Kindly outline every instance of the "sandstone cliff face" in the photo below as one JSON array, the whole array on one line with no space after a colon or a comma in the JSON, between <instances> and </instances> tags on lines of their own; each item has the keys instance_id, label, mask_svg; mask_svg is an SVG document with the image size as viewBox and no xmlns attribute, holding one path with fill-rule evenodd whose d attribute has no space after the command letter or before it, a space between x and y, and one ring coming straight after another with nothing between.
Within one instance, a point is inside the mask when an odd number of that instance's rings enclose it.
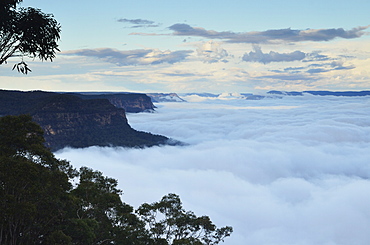
<instances>
[{"instance_id":1,"label":"sandstone cliff face","mask_svg":"<svg viewBox=\"0 0 370 245\"><path fill-rule=\"evenodd\" d=\"M108 97L107 98L112 104L119 108L122 108L126 110L126 112L132 113L143 112L150 112L154 110L154 106L152 102L150 97L144 94L116 94Z\"/></svg>"},{"instance_id":2,"label":"sandstone cliff face","mask_svg":"<svg viewBox=\"0 0 370 245\"><path fill-rule=\"evenodd\" d=\"M67 146L75 148L94 146L114 146L137 147L149 146L161 144L166 144L168 138L163 136L137 131L131 128L127 121L124 109L115 107L106 99L88 99L84 100L73 95L49 93L38 96L32 92L26 93L22 92L12 94L7 98L8 104L11 108L3 108L0 104L0 115L7 115L30 114L37 123L43 128L45 133L46 145L54 151L58 150Z\"/></svg>"},{"instance_id":3,"label":"sandstone cliff face","mask_svg":"<svg viewBox=\"0 0 370 245\"><path fill-rule=\"evenodd\" d=\"M104 100L98 101L83 100L76 97L64 95L58 95L51 98L43 104L32 114L33 120L39 124L44 129L46 142L47 146L55 150L62 148L65 146L80 147L90 146L98 143L100 144L103 142L96 142L92 138L105 127L112 125L112 122L118 123L123 130L130 130L125 114L124 110L116 110L109 102Z\"/></svg>"}]
</instances>

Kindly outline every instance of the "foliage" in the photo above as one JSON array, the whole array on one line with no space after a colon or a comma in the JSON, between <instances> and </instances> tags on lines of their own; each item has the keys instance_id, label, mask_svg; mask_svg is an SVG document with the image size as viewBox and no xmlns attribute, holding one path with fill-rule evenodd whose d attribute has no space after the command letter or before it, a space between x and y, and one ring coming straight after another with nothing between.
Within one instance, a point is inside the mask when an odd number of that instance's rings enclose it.
<instances>
[{"instance_id":1,"label":"foliage","mask_svg":"<svg viewBox=\"0 0 370 245\"><path fill-rule=\"evenodd\" d=\"M7 116L0 118L0 156L3 157L13 159L23 159L23 158L32 162L48 168L52 170L59 170L65 173L70 177L74 177L77 173L67 161L59 160L55 159L53 153L47 148L44 145L43 131L41 127L32 121L32 117L28 115L21 115L19 116Z\"/></svg>"},{"instance_id":2,"label":"foliage","mask_svg":"<svg viewBox=\"0 0 370 245\"><path fill-rule=\"evenodd\" d=\"M31 71L26 62L24 62L23 57L27 56L31 58L37 58L43 61L48 60L52 61L55 57L56 52L59 51L57 42L60 38L61 27L59 23L54 19L53 15L44 13L39 9L30 7L26 8L18 8L17 6L22 0L2 0L0 3L0 65L7 62L10 57L21 57L21 61L13 66L13 70L16 69L20 72L26 74Z\"/></svg>"},{"instance_id":3,"label":"foliage","mask_svg":"<svg viewBox=\"0 0 370 245\"><path fill-rule=\"evenodd\" d=\"M68 194L72 186L69 181L69 178L75 176L75 172L69 164L65 161L58 161L53 155L43 144L42 131L39 126L31 121L31 117L27 116L8 116L0 118L0 206L1 210L0 223L0 244L30 244L36 241L44 242L44 239L53 232L63 220L66 206L68 202Z\"/></svg>"},{"instance_id":4,"label":"foliage","mask_svg":"<svg viewBox=\"0 0 370 245\"><path fill-rule=\"evenodd\" d=\"M184 211L179 197L174 194L169 194L163 197L161 201L150 204L143 204L135 212L133 208L121 200L122 191L117 188L118 183L115 179L103 176L101 172L85 167L77 171L66 161L56 159L52 153L45 147L41 128L33 122L30 116L21 115L0 117L0 244L6 245L27 244L58 244L62 245L83 244L151 245L170 244L176 245L183 244L201 245L206 244L212 245L219 243L232 232L232 227L225 227L218 229L212 222L208 216L197 217L194 213ZM157 220L159 214L163 216L163 220Z\"/></svg>"},{"instance_id":5,"label":"foliage","mask_svg":"<svg viewBox=\"0 0 370 245\"><path fill-rule=\"evenodd\" d=\"M161 244L187 244L200 245L204 244L211 245L217 244L232 233L232 227L217 228L212 222L208 216L197 217L193 212L184 210L179 196L175 194L168 194L161 199L161 201L150 204L145 203L140 206L137 211L140 218L148 225L150 236L157 242Z\"/></svg>"}]
</instances>

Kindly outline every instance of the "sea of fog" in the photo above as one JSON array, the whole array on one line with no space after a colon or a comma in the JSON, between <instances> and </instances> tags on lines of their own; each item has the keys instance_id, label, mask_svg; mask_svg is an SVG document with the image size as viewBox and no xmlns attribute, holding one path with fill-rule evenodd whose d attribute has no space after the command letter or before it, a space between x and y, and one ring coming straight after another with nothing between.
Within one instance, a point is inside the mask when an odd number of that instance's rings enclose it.
<instances>
[{"instance_id":1,"label":"sea of fog","mask_svg":"<svg viewBox=\"0 0 370 245\"><path fill-rule=\"evenodd\" d=\"M65 149L56 153L56 157L69 160L75 167L86 166L102 171L106 175L119 180L119 186L124 192L122 200L137 208L141 203L157 201L167 193L179 194L186 210L194 211L197 216L208 215L218 227L229 225L234 228L234 233L222 244L229 245L366 245L370 243L370 97L307 96L287 96L281 99L271 98L256 101L226 98L222 99L209 99L193 96L185 98L188 102L178 103L158 103L155 113L128 114L129 123L135 129L163 135L185 142L188 146L167 146L142 149L108 148Z\"/></svg>"}]
</instances>

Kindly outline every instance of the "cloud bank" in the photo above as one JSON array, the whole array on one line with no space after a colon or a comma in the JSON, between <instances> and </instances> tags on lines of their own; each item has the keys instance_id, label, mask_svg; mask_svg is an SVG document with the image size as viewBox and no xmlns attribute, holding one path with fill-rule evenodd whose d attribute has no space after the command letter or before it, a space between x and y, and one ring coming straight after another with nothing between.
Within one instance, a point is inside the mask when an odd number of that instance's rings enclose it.
<instances>
[{"instance_id":1,"label":"cloud bank","mask_svg":"<svg viewBox=\"0 0 370 245\"><path fill-rule=\"evenodd\" d=\"M109 48L101 48L97 49L85 49L68 51L61 53L64 55L76 55L81 56L94 57L102 60L107 62L115 64L119 66L140 65L152 65L164 63L168 63L171 64L182 61L188 57L193 51L186 50L172 51L163 51L156 49L142 49L123 51L118 50Z\"/></svg>"},{"instance_id":2,"label":"cloud bank","mask_svg":"<svg viewBox=\"0 0 370 245\"><path fill-rule=\"evenodd\" d=\"M283 62L298 61L303 60L306 56L306 54L300 51L296 51L289 53L279 53L272 51L268 53L263 53L260 47L256 45L253 45L254 52L252 51L243 55L242 59L243 61L250 62L257 62L261 63L266 64L273 62Z\"/></svg>"},{"instance_id":3,"label":"cloud bank","mask_svg":"<svg viewBox=\"0 0 370 245\"><path fill-rule=\"evenodd\" d=\"M329 41L338 38L351 39L360 37L366 33L364 31L370 26L357 27L350 30L345 30L342 28L320 29L295 30L290 28L282 29L270 30L258 32L259 31L239 33L228 31L220 32L212 30L207 30L200 27L193 27L187 24L180 23L169 26L169 29L173 31L172 35L179 36L194 36L212 39L222 39L228 42L235 43L274 43L291 42L316 41L314 42L323 41Z\"/></svg>"},{"instance_id":4,"label":"cloud bank","mask_svg":"<svg viewBox=\"0 0 370 245\"><path fill-rule=\"evenodd\" d=\"M120 186L124 191L123 200L137 207L140 203L157 201L165 194L172 192L179 194L186 209L194 211L198 215L209 215L218 226L231 225L235 229L231 237L225 240L225 245L257 244L262 245L312 245L317 244L366 245L370 243L368 228L370 224L370 179L370 120L368 114L370 98L320 97L307 95L302 97L286 97L282 99L268 99L257 101L235 100L206 100L199 102L157 104L157 113L143 114L129 114L128 119L133 128L169 136L190 143L185 147L155 147L146 149L102 148L95 147L76 150L66 149L58 153L57 157L70 160L74 166L87 166L101 170L104 174L118 179Z\"/></svg>"}]
</instances>

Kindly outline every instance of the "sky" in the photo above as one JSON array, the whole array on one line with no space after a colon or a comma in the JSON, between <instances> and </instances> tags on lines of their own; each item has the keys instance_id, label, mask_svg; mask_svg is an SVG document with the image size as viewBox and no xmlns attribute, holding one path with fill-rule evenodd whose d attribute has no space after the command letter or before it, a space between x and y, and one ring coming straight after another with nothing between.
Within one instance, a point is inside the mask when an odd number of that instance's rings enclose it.
<instances>
[{"instance_id":1,"label":"sky","mask_svg":"<svg viewBox=\"0 0 370 245\"><path fill-rule=\"evenodd\" d=\"M219 228L228 225L234 227L234 233L221 244L230 245L256 244L261 245L370 245L370 235L368 231L370 224L370 150L370 119L368 114L370 103L370 97L294 96L277 99L268 98L258 101L222 98L205 99L194 96L185 97L188 103L159 103L155 113L128 114L129 124L136 129L164 135L188 143L188 146L177 146L153 147L144 149L106 148L93 147L82 149L65 149L55 153L58 158L69 160L74 167L86 166L101 171L104 175L118 179L119 188L123 190L122 200L136 208L144 202L150 203L158 201L169 192L180 195L185 210L192 211L198 216L208 215Z\"/></svg>"},{"instance_id":2,"label":"sky","mask_svg":"<svg viewBox=\"0 0 370 245\"><path fill-rule=\"evenodd\" d=\"M62 27L61 39L59 43L60 52L52 63L28 60L32 72L27 75L19 74L11 69L15 63L19 62L19 58L13 58L0 67L0 85L2 89L64 91L114 91L137 92L211 92L215 93L232 92L257 92L272 90L298 91L311 90L368 90L370 83L370 21L368 13L370 2L366 0L324 0L284 0L256 1L222 0L218 1L202 0L173 1L165 0L150 0L128 1L124 0L92 1L82 0L76 1L24 0L22 7L32 6L40 9L46 13L52 13Z\"/></svg>"}]
</instances>

